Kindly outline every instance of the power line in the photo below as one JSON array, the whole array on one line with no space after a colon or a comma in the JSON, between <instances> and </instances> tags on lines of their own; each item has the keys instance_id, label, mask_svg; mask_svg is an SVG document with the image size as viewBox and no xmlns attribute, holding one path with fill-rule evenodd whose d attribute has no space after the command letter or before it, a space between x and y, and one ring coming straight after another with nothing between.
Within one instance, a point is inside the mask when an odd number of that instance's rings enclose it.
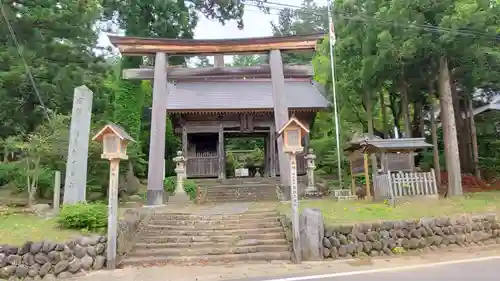
<instances>
[{"instance_id":1,"label":"power line","mask_svg":"<svg viewBox=\"0 0 500 281\"><path fill-rule=\"evenodd\" d=\"M495 40L500 41L500 36L478 31L466 29L454 29L425 24L403 23L392 21L370 18L359 15L354 16L339 12L333 11L334 15L347 20L379 24L385 24L397 27L422 29L433 32L446 33L454 33L458 35L479 37L483 37ZM304 8L301 6L273 2L258 0L253 1L260 4L249 3L243 0L245 6L257 7L260 9L264 8L271 10L281 11L286 9L298 10ZM320 17L327 15L311 11L307 11L308 14ZM273 13L266 11L269 13L279 15L279 13ZM274 5L274 7L269 5ZM258 11L265 12L260 10Z\"/></svg>"},{"instance_id":2,"label":"power line","mask_svg":"<svg viewBox=\"0 0 500 281\"><path fill-rule=\"evenodd\" d=\"M52 122L47 109L42 99L35 81L31 71L25 59L22 48L19 43L17 39L17 37L7 16L4 8L4 4L2 3L1 2L0 9L1 13L7 25L8 29L16 47L18 53L21 59L24 66L26 72L29 78L36 95L43 109L47 119L50 125L52 126Z\"/></svg>"}]
</instances>

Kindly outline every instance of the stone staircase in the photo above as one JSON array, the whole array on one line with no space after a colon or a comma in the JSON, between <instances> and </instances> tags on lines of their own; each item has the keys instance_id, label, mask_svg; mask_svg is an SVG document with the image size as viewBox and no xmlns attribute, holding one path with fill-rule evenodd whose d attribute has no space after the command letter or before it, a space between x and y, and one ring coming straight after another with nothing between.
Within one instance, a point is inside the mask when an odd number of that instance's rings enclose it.
<instances>
[{"instance_id":1,"label":"stone staircase","mask_svg":"<svg viewBox=\"0 0 500 281\"><path fill-rule=\"evenodd\" d=\"M285 234L280 222L278 213L273 210L255 210L237 214L225 214L203 215L175 213L162 213L154 214L138 236L136 243L122 264L126 266L149 265L173 263L194 264L198 263L252 261L290 260L290 246L285 238Z\"/></svg>"},{"instance_id":2,"label":"stone staircase","mask_svg":"<svg viewBox=\"0 0 500 281\"><path fill-rule=\"evenodd\" d=\"M277 201L276 191L276 187L279 183L279 178L235 178L233 179L227 179L221 180L209 179L197 180L198 185L203 188L206 188L206 194L204 202L226 202L243 201L247 202L258 201Z\"/></svg>"}]
</instances>

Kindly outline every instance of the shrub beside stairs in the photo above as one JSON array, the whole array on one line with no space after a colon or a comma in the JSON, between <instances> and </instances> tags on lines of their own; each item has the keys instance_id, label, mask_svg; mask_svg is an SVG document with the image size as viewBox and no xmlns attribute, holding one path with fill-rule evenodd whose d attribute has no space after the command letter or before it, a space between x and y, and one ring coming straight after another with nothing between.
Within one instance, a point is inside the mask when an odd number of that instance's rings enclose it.
<instances>
[{"instance_id":1,"label":"shrub beside stairs","mask_svg":"<svg viewBox=\"0 0 500 281\"><path fill-rule=\"evenodd\" d=\"M255 210L239 214L213 215L200 215L176 213L160 213L154 214L138 236L136 243L122 264L128 266L180 263L186 263L190 264L219 262L228 263L240 261L257 261L290 260L291 254L291 248L286 239L284 231L279 220L279 214L274 210Z\"/></svg>"}]
</instances>

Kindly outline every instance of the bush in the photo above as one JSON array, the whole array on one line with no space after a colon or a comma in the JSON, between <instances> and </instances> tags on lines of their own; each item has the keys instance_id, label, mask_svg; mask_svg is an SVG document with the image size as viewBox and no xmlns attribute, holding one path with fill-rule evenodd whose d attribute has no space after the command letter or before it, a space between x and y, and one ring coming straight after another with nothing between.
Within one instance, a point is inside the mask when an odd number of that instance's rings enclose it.
<instances>
[{"instance_id":1,"label":"bush","mask_svg":"<svg viewBox=\"0 0 500 281\"><path fill-rule=\"evenodd\" d=\"M57 221L60 226L64 228L98 232L103 232L107 225L107 205L100 203L79 203L72 205L64 205L58 217Z\"/></svg>"},{"instance_id":2,"label":"bush","mask_svg":"<svg viewBox=\"0 0 500 281\"><path fill-rule=\"evenodd\" d=\"M184 190L189 196L192 201L196 198L196 182L190 179L185 179L184 182ZM175 194L176 185L177 181L177 177L176 176L172 176L164 179L164 190L171 195Z\"/></svg>"},{"instance_id":3,"label":"bush","mask_svg":"<svg viewBox=\"0 0 500 281\"><path fill-rule=\"evenodd\" d=\"M17 182L17 181L21 182L21 180L25 178L24 177L21 164L17 162L12 162L8 163L4 163L0 164L0 186L3 186L12 182Z\"/></svg>"},{"instance_id":4,"label":"bush","mask_svg":"<svg viewBox=\"0 0 500 281\"><path fill-rule=\"evenodd\" d=\"M188 179L187 178L184 182L184 189L185 191L189 196L191 200L195 200L196 198L196 182L192 180Z\"/></svg>"}]
</instances>

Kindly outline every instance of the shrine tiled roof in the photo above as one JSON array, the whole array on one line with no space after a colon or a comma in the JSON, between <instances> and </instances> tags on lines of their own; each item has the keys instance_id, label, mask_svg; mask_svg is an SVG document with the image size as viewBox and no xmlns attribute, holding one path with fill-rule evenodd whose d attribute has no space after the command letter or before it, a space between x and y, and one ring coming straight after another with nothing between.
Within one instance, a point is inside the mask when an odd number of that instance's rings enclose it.
<instances>
[{"instance_id":1,"label":"shrine tiled roof","mask_svg":"<svg viewBox=\"0 0 500 281\"><path fill-rule=\"evenodd\" d=\"M372 151L380 151L385 150L398 151L415 150L427 148L432 146L432 144L427 143L424 138L411 138L389 139L370 139L366 138L364 139L360 138L349 142L348 147L344 150L351 151L361 150Z\"/></svg>"},{"instance_id":2,"label":"shrine tiled roof","mask_svg":"<svg viewBox=\"0 0 500 281\"><path fill-rule=\"evenodd\" d=\"M173 112L190 111L212 111L235 110L271 110L274 108L273 93L273 87L270 79L248 79L248 80L204 81L191 81L179 82L175 84L168 84L169 94L167 100L167 111ZM328 107L329 103L321 93L318 87L310 81L304 80L289 80L285 82L284 92L286 96L285 100L289 109L300 109L321 110Z\"/></svg>"}]
</instances>

